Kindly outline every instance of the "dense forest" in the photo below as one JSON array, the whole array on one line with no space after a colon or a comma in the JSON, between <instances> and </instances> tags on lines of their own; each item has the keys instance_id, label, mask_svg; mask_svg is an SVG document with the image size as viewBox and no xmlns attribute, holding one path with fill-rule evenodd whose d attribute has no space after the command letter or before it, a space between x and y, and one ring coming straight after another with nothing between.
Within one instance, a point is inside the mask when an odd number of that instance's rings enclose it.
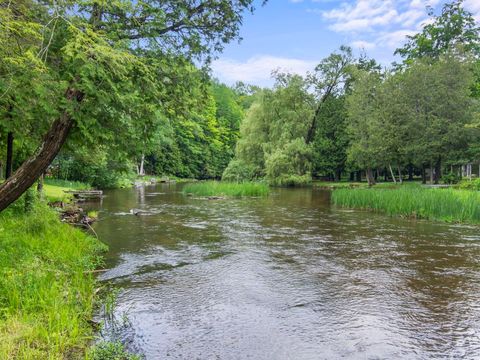
<instances>
[{"instance_id":1,"label":"dense forest","mask_svg":"<svg viewBox=\"0 0 480 360\"><path fill-rule=\"evenodd\" d=\"M395 51L404 61L385 67L363 54L357 58L346 45L324 59L306 76L274 72L275 85L269 90L241 83L229 87L211 78L208 67L212 54L237 35L242 12L251 7L251 1L241 1L221 7L225 13L215 15L204 3L173 12L162 8L165 23L142 22L153 10L135 3L125 2L84 1L78 8L68 2L47 5L27 0L1 2L0 63L0 154L2 173L8 179L17 168L21 170L15 182L25 178L22 191L44 173L62 179L79 180L101 188L114 187L137 176L150 175L235 181L265 179L271 185L303 185L315 178L334 180L345 178L358 181L365 179L372 185L379 177L402 182L404 177L422 176L424 182L455 181L465 164L478 164L480 153L477 130L480 89L480 48L479 29L472 15L462 7L462 0L446 4L417 35L408 38L405 46ZM12 191L7 181L0 192ZM48 137L56 141L45 146Z\"/></svg>"}]
</instances>

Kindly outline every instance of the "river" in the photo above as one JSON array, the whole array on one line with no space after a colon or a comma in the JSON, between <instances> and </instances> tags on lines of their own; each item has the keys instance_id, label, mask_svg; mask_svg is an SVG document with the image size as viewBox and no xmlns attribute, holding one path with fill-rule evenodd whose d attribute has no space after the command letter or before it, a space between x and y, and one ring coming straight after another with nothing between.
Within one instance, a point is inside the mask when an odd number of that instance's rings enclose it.
<instances>
[{"instance_id":1,"label":"river","mask_svg":"<svg viewBox=\"0 0 480 360\"><path fill-rule=\"evenodd\" d=\"M110 246L106 259L107 272L100 274L100 281L119 290L114 315L120 325L115 326L116 332L131 349L139 351L148 359L252 359L256 360L377 359L480 359L480 233L478 227L399 219L366 212L337 209L329 204L329 192L315 189L275 189L269 197L220 200L208 200L183 196L180 185L158 185L107 192L100 206L100 219L94 227L100 238ZM131 215L130 209L143 210L139 215Z\"/></svg>"}]
</instances>

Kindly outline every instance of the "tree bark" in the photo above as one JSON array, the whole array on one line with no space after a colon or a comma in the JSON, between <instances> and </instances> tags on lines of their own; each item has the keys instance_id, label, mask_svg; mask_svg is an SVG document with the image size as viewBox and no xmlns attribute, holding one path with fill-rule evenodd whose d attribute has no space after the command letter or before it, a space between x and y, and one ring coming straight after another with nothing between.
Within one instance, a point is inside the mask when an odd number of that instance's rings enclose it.
<instances>
[{"instance_id":1,"label":"tree bark","mask_svg":"<svg viewBox=\"0 0 480 360\"><path fill-rule=\"evenodd\" d=\"M432 184L433 186L434 180L434 172L433 163L434 162L430 161L430 184Z\"/></svg>"},{"instance_id":2,"label":"tree bark","mask_svg":"<svg viewBox=\"0 0 480 360\"><path fill-rule=\"evenodd\" d=\"M438 184L441 177L441 158L440 156L437 160L437 162L435 164L435 184Z\"/></svg>"},{"instance_id":3,"label":"tree bark","mask_svg":"<svg viewBox=\"0 0 480 360\"><path fill-rule=\"evenodd\" d=\"M12 175L13 169L13 146L14 136L13 132L8 132L7 139L7 157L6 162L5 179L7 179Z\"/></svg>"},{"instance_id":4,"label":"tree bark","mask_svg":"<svg viewBox=\"0 0 480 360\"><path fill-rule=\"evenodd\" d=\"M60 117L54 121L44 138L42 143L33 156L24 162L10 178L0 185L0 213L32 186L35 182L47 169L56 156L67 139L68 135L74 124L74 120L68 111L64 111ZM69 88L66 93L67 100L81 102L84 96L80 91Z\"/></svg>"},{"instance_id":5,"label":"tree bark","mask_svg":"<svg viewBox=\"0 0 480 360\"><path fill-rule=\"evenodd\" d=\"M356 180L357 182L361 182L362 180L362 171L360 170L356 172Z\"/></svg>"},{"instance_id":6,"label":"tree bark","mask_svg":"<svg viewBox=\"0 0 480 360\"><path fill-rule=\"evenodd\" d=\"M367 168L366 172L366 176L368 183L369 186L372 186L376 184L373 174L373 172L371 168Z\"/></svg>"},{"instance_id":7,"label":"tree bark","mask_svg":"<svg viewBox=\"0 0 480 360\"><path fill-rule=\"evenodd\" d=\"M394 183L396 184L397 183L396 178L395 176L392 168L390 164L389 167L389 169Z\"/></svg>"},{"instance_id":8,"label":"tree bark","mask_svg":"<svg viewBox=\"0 0 480 360\"><path fill-rule=\"evenodd\" d=\"M342 170L341 169L337 169L335 173L335 181L341 181Z\"/></svg>"},{"instance_id":9,"label":"tree bark","mask_svg":"<svg viewBox=\"0 0 480 360\"><path fill-rule=\"evenodd\" d=\"M408 167L408 181L413 181L414 169L412 164L409 164Z\"/></svg>"},{"instance_id":10,"label":"tree bark","mask_svg":"<svg viewBox=\"0 0 480 360\"><path fill-rule=\"evenodd\" d=\"M402 174L401 169L401 167L399 166L397 166L399 178L399 183L402 184L403 182Z\"/></svg>"},{"instance_id":11,"label":"tree bark","mask_svg":"<svg viewBox=\"0 0 480 360\"><path fill-rule=\"evenodd\" d=\"M140 176L144 176L145 174L144 168L145 156L146 155L142 154L139 168L138 169L138 175Z\"/></svg>"}]
</instances>

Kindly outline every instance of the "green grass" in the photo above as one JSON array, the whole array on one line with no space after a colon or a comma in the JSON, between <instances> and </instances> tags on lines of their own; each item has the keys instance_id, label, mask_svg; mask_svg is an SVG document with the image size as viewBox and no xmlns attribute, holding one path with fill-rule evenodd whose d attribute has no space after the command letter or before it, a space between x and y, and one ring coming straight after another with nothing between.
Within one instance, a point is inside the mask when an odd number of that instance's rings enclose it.
<instances>
[{"instance_id":1,"label":"green grass","mask_svg":"<svg viewBox=\"0 0 480 360\"><path fill-rule=\"evenodd\" d=\"M312 184L316 187L328 189L332 189L355 188L368 188L369 186L367 182L352 182L342 181L338 182L320 181L313 181ZM375 186L375 188L396 188L402 186L408 186L412 184L419 184L415 183L404 182L403 185L392 183L394 182L378 182Z\"/></svg>"},{"instance_id":2,"label":"green grass","mask_svg":"<svg viewBox=\"0 0 480 360\"><path fill-rule=\"evenodd\" d=\"M49 179L45 179L44 186L44 192L46 197L49 202L54 202L59 201L68 202L72 199L72 195L65 193L65 191L72 190L84 190L92 188L90 185L80 182L47 178Z\"/></svg>"},{"instance_id":3,"label":"green grass","mask_svg":"<svg viewBox=\"0 0 480 360\"><path fill-rule=\"evenodd\" d=\"M256 182L232 183L228 182L210 181L205 182L200 182L192 184L188 184L184 186L183 191L184 194L189 194L199 196L226 196L233 197L256 196L267 196L269 193L269 188L267 184Z\"/></svg>"},{"instance_id":4,"label":"green grass","mask_svg":"<svg viewBox=\"0 0 480 360\"><path fill-rule=\"evenodd\" d=\"M422 187L419 185L404 185L393 189L383 188L377 188L337 189L333 191L332 200L334 204L342 207L360 209L366 209L393 215L416 218L420 218L452 222L480 223L480 193L472 191L459 190L453 189L431 189Z\"/></svg>"},{"instance_id":5,"label":"green grass","mask_svg":"<svg viewBox=\"0 0 480 360\"><path fill-rule=\"evenodd\" d=\"M96 283L90 271L95 269L101 261L100 252L105 250L105 246L82 231L60 222L55 213L43 204L35 204L33 212L27 215L20 212L13 206L0 214L0 359L84 359L86 349L92 336L92 329L88 322L91 317Z\"/></svg>"}]
</instances>

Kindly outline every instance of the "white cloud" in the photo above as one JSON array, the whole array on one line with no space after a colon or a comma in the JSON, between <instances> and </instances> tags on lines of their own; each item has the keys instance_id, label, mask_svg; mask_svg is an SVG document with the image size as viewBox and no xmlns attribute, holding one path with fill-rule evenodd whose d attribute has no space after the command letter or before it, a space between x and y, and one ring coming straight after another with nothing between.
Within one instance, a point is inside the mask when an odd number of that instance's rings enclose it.
<instances>
[{"instance_id":1,"label":"white cloud","mask_svg":"<svg viewBox=\"0 0 480 360\"><path fill-rule=\"evenodd\" d=\"M259 55L242 62L226 58L215 60L212 65L213 74L221 80L229 83L233 83L237 81L241 81L262 86L267 86L272 84L272 79L271 75L274 70L278 70L304 75L309 71L313 70L317 62L291 58L278 57L266 55Z\"/></svg>"},{"instance_id":2,"label":"white cloud","mask_svg":"<svg viewBox=\"0 0 480 360\"><path fill-rule=\"evenodd\" d=\"M368 50L372 49L376 47L376 44L371 42L360 40L356 41L354 41L350 44L353 48L360 49Z\"/></svg>"}]
</instances>

